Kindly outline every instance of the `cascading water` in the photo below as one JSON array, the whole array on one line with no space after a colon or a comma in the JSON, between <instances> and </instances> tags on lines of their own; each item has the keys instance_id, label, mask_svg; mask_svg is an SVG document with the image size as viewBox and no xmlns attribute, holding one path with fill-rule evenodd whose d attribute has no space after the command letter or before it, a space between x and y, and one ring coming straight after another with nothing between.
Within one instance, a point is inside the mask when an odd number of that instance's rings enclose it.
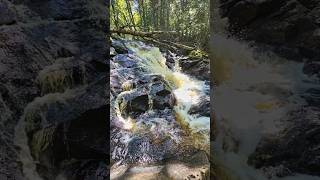
<instances>
[{"instance_id":1,"label":"cascading water","mask_svg":"<svg viewBox=\"0 0 320 180\"><path fill-rule=\"evenodd\" d=\"M57 102L64 104L66 99L71 98L82 89L75 85L81 85L82 88L86 87L86 78L85 74L86 70L84 64L80 62L78 66L80 78L79 82L75 83L73 76L73 65L70 59L64 59L58 61L55 63L46 67L40 71L37 80L41 88L41 92L42 96L36 98L25 106L23 114L20 119L15 129L15 136L14 141L15 145L19 148L18 153L19 160L22 165L22 170L24 175L26 179L31 180L41 180L43 179L38 172L37 166L41 164L38 157L40 152L35 152L35 146L40 149L46 147L42 147L41 143L50 143L48 137L45 137L41 134L38 138L39 144L35 145L27 134L27 129L34 128L31 124L39 122L39 119L35 118L38 116L41 117L40 122L44 124L46 121L45 112L50 104ZM62 175L60 175L55 178L59 180L63 179ZM77 87L72 89L71 88L72 86Z\"/></svg>"},{"instance_id":2,"label":"cascading water","mask_svg":"<svg viewBox=\"0 0 320 180\"><path fill-rule=\"evenodd\" d=\"M39 175L36 170L36 163L31 155L30 149L28 143L28 139L27 135L25 131L25 126L24 117L22 117L18 123L15 130L15 140L14 138L15 145L19 147L20 148L19 153L19 160L22 162L23 168L22 167L23 173L28 180L42 180L42 179Z\"/></svg>"},{"instance_id":3,"label":"cascading water","mask_svg":"<svg viewBox=\"0 0 320 180\"><path fill-rule=\"evenodd\" d=\"M135 48L131 45L129 49L133 50L135 54L143 60L139 64L145 69L151 73L160 74L164 76L164 77L169 83L177 100L177 104L174 108L176 113L182 120L186 122L193 132L203 131L207 133L205 136L206 140L206 145L210 144L209 143L210 117L206 117L202 116L198 117L189 114L189 111L192 105L198 105L201 96L204 96L209 93L209 86L205 82L196 80L181 72L179 67L177 64L173 70L169 69L166 65L166 59L162 55L159 49L154 47L150 47L146 50L143 48ZM175 63L178 64L178 62Z\"/></svg>"},{"instance_id":4,"label":"cascading water","mask_svg":"<svg viewBox=\"0 0 320 180\"><path fill-rule=\"evenodd\" d=\"M307 89L311 87L319 88L320 86L308 79L302 72L303 63L291 62L273 55L255 53L254 48L249 48L248 44L240 42L226 36L222 26L227 21L220 18L220 17L215 9L214 20L213 33L211 37L212 69L214 78L217 84L214 90L214 102L212 105L215 110L215 118L218 130L215 141L211 143L213 151L212 156L217 167L213 167L219 179L259 180L270 179L262 171L248 165L248 156L254 152L257 145L263 136L272 136L287 125L281 119L285 117L287 113L301 106L305 105L305 101L301 98L301 94ZM271 177L273 179L297 179L301 180L310 179L320 179L320 178L311 176L297 174L297 175L283 178Z\"/></svg>"},{"instance_id":5,"label":"cascading water","mask_svg":"<svg viewBox=\"0 0 320 180\"><path fill-rule=\"evenodd\" d=\"M171 70L166 64L166 59L159 49L134 40L121 40L129 52L124 56L121 54L116 56L112 62L111 66L111 88L114 95L117 90L117 81L122 83L122 90L117 94L112 96L111 100L114 123L123 130L116 130L117 128L112 129L120 133L111 136L111 141L115 144L121 141L122 145L115 145L111 149L112 159L117 159L117 155L120 150L123 157L113 164L117 168L111 169L111 178L115 179L127 173L126 177L133 173L139 173L139 177L147 177L149 173L161 173L166 167L166 154L170 154L174 156L180 156L175 151L177 147L190 145L209 154L209 145L210 117L199 114L189 113L194 106L198 106L204 97L208 97L210 89L208 83L197 80L181 72L177 58L174 66ZM158 88L163 88L168 90L156 93L156 96L167 97L165 92L169 91L173 94L170 95L174 102L172 109L158 106L153 91ZM134 104L133 99L138 96L135 100L147 103L146 112L130 115L125 109ZM130 158L129 153L136 150L138 154L142 153L138 159L131 163L130 170L123 162ZM151 79L148 86L139 90L136 84L145 81L146 77ZM183 173L177 174L174 168L166 170L175 176L187 176ZM150 146L145 137L152 138L152 142L159 142ZM130 145L135 143L136 138L142 138L140 145ZM158 147L152 155L147 153L153 149L154 145ZM166 147L167 142L173 146ZM120 141L116 140L118 136L121 136ZM170 164L176 168L181 166ZM169 106L167 102L162 106ZM164 97L165 101L171 102ZM126 104L126 100L131 102ZM136 108L141 108L142 104Z\"/></svg>"}]
</instances>

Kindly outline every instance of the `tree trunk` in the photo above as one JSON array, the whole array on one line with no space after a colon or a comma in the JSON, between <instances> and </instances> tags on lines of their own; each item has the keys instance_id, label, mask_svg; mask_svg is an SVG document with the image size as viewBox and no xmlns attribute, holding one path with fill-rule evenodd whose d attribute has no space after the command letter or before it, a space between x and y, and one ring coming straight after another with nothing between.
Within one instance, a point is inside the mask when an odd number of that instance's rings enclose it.
<instances>
[{"instance_id":1,"label":"tree trunk","mask_svg":"<svg viewBox=\"0 0 320 180\"><path fill-rule=\"evenodd\" d=\"M114 5L114 1L112 1L111 4L111 6L113 13L114 25L115 23L116 28L119 28L118 21L119 23L118 13L117 13L115 8Z\"/></svg>"},{"instance_id":2,"label":"tree trunk","mask_svg":"<svg viewBox=\"0 0 320 180\"><path fill-rule=\"evenodd\" d=\"M136 24L135 24L133 15L131 7L129 0L126 0L126 4L129 15L131 19L131 22L133 25L134 30L136 30Z\"/></svg>"}]
</instances>

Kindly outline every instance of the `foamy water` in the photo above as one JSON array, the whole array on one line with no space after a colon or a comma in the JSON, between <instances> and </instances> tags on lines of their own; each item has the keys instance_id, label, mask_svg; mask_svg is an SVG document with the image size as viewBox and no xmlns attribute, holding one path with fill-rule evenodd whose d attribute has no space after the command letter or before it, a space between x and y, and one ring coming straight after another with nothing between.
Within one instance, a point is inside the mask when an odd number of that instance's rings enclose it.
<instances>
[{"instance_id":1,"label":"foamy water","mask_svg":"<svg viewBox=\"0 0 320 180\"><path fill-rule=\"evenodd\" d=\"M263 172L248 165L247 161L250 154L253 153L262 137L275 134L287 125L280 119L285 117L286 113L298 107L305 105L305 101L299 96L307 89L312 87L319 88L314 81L302 73L303 64L285 60L278 57L272 54L259 54L247 43L239 41L228 36L225 30L228 25L228 18L220 18L219 9L219 0L213 0L214 7L211 11L213 14L210 45L212 57L211 64L211 70L217 85L214 89L214 94L212 106L215 110L218 135L215 141L211 143L213 151L211 154L221 173L220 179L237 180L261 180L268 179ZM320 178L306 175L298 174L282 178L274 177L271 179L278 180L319 180Z\"/></svg>"},{"instance_id":2,"label":"foamy water","mask_svg":"<svg viewBox=\"0 0 320 180\"><path fill-rule=\"evenodd\" d=\"M193 131L198 132L204 129L208 133L206 138L209 144L210 117L206 117L194 115L190 115L188 112L193 105L198 105L200 102L200 97L205 95L209 93L209 86L205 82L197 80L181 72L179 66L176 65L173 70L169 69L166 65L166 60L160 51L159 48L148 46L140 42L132 42L127 45L134 53L137 57L141 59L139 62L140 66L148 72L146 73L158 74L162 75L167 82L169 82L177 101L177 104L174 108L176 113L178 113L189 126Z\"/></svg>"},{"instance_id":3,"label":"foamy water","mask_svg":"<svg viewBox=\"0 0 320 180\"><path fill-rule=\"evenodd\" d=\"M18 158L19 156L19 159L22 163L22 171L26 179L31 180L42 180L42 179L39 175L36 170L36 163L31 155L30 149L28 143L28 139L27 135L25 131L25 125L24 118L21 118L16 127L15 132L15 137L14 141L15 145L19 147L20 148Z\"/></svg>"},{"instance_id":4,"label":"foamy water","mask_svg":"<svg viewBox=\"0 0 320 180\"><path fill-rule=\"evenodd\" d=\"M232 179L247 180L251 179L254 180L267 179L262 172L251 167L247 164L248 156L253 153L262 136L275 134L287 125L280 119L285 117L287 113L299 107L305 105L305 101L299 96L308 88L317 86L308 79L302 72L302 63L290 62L272 55L260 54L260 56L254 53L254 50L244 43L228 38L221 34L217 34L211 38L211 44L213 55L213 73L218 84L214 90L214 103L212 104L215 109L218 133L217 138L213 145L215 160L222 166ZM282 179L320 179L316 177L302 175L298 175L293 177L287 177Z\"/></svg>"}]
</instances>

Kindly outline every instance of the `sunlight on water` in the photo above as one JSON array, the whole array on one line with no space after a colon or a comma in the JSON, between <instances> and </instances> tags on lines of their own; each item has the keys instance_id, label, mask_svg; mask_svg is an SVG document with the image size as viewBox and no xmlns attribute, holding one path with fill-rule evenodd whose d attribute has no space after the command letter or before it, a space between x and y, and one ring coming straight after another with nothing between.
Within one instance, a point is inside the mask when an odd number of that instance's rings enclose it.
<instances>
[{"instance_id":1,"label":"sunlight on water","mask_svg":"<svg viewBox=\"0 0 320 180\"><path fill-rule=\"evenodd\" d=\"M179 66L175 66L174 70L169 69L166 65L166 60L160 52L159 48L147 46L143 43L131 42L126 45L134 52L137 57L141 59L139 62L140 66L144 69L149 73L157 74L161 74L165 80L169 82L175 96L177 103L174 108L177 115L191 130L192 132L197 133L202 133L204 137L207 148L209 144L210 117L200 117L197 115L190 115L189 112L192 106L197 106L200 102L200 98L208 93L209 89L208 85L205 84L205 82L194 79L185 74L181 72Z\"/></svg>"}]
</instances>

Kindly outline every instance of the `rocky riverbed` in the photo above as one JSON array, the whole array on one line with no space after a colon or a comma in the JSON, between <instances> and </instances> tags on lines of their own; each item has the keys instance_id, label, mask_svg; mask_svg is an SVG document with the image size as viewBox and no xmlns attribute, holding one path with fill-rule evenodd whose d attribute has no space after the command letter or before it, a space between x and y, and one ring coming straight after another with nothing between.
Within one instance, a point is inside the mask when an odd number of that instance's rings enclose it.
<instances>
[{"instance_id":1,"label":"rocky riverbed","mask_svg":"<svg viewBox=\"0 0 320 180\"><path fill-rule=\"evenodd\" d=\"M133 40L113 39L111 50L112 55L110 80L111 90L110 94L111 100L111 166L111 179L137 179L141 178L154 179L188 179L192 178L209 179L209 158L210 102L209 76L205 77L203 81L197 79L201 71L210 74L208 60L203 58L189 58L164 49ZM192 64L203 64L198 66L192 68ZM183 73L189 71L189 75Z\"/></svg>"},{"instance_id":2,"label":"rocky riverbed","mask_svg":"<svg viewBox=\"0 0 320 180\"><path fill-rule=\"evenodd\" d=\"M0 179L53 179L57 177L69 179L104 179L108 177L107 165L109 154L107 140L107 133L108 97L105 92L108 88L107 80L109 48L105 37L108 32L108 1L49 1L18 1L0 0L0 9L0 110L1 114L0 123Z\"/></svg>"}]
</instances>

